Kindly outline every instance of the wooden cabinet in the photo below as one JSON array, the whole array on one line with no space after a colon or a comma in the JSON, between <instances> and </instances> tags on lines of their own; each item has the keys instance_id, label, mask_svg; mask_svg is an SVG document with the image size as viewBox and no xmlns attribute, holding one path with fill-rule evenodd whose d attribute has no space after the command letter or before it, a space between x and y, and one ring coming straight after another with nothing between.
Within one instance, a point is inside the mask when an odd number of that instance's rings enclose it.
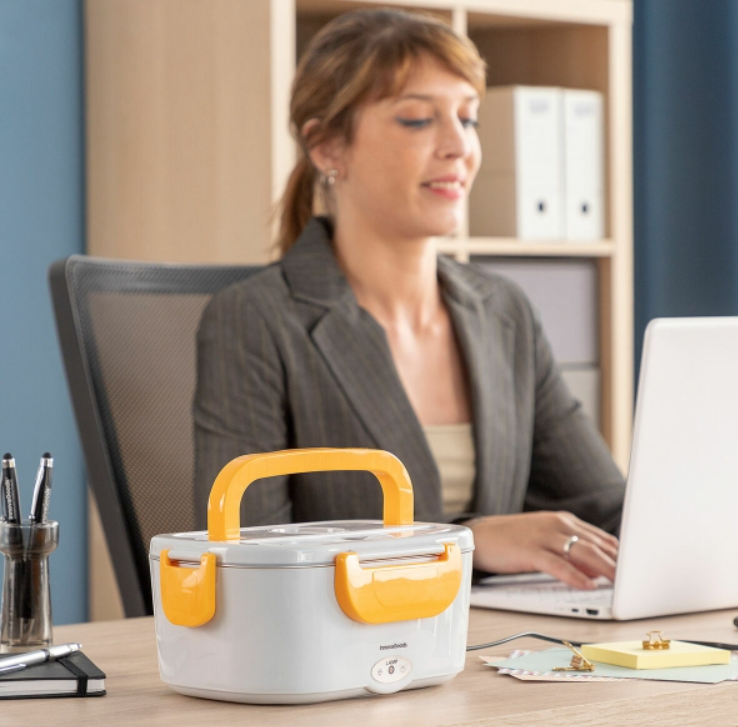
<instances>
[{"instance_id":1,"label":"wooden cabinet","mask_svg":"<svg viewBox=\"0 0 738 727\"><path fill-rule=\"evenodd\" d=\"M512 238L469 237L467 224L457 236L439 241L440 250L465 262L477 256L552 259L572 257L594 261L598 283L599 424L619 466L626 470L631 436L633 390L631 55L632 0L293 0L86 0L87 207L88 253L108 257L195 262L258 263L274 258L275 207L295 159L295 146L288 132L288 93L298 55L315 32L337 14L358 7L395 6L433 11L474 40L488 64L488 85L524 84L596 89L605 96L605 238L594 242L523 242Z\"/></svg>"}]
</instances>

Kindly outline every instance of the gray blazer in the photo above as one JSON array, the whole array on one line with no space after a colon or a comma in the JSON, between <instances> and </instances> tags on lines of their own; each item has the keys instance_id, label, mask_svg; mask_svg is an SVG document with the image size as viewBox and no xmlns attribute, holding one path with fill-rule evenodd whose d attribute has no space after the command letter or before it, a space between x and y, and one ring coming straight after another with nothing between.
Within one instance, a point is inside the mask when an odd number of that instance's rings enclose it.
<instances>
[{"instance_id":1,"label":"gray blazer","mask_svg":"<svg viewBox=\"0 0 738 727\"><path fill-rule=\"evenodd\" d=\"M443 521L440 475L420 424L399 379L383 328L360 306L332 254L328 220L314 218L282 260L219 293L204 312L198 335L198 374L194 410L196 457L195 502L199 527L205 527L207 496L218 471L231 459L247 453L306 447L363 447L389 450L405 464L414 486L416 520ZM471 393L476 461L474 508L475 514L508 514L525 510L562 509L613 532L619 523L624 483L603 441L563 382L532 306L517 286L501 277L439 257L438 276L466 366ZM306 474L259 481L246 490L242 504L242 525L350 518L382 518L381 487L371 474L358 472Z\"/></svg>"}]
</instances>

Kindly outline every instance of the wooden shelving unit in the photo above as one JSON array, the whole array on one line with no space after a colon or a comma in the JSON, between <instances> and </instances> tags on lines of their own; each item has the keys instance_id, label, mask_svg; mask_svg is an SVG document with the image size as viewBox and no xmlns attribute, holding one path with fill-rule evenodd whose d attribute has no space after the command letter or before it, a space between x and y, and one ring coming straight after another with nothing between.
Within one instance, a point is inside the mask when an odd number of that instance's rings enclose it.
<instances>
[{"instance_id":1,"label":"wooden shelving unit","mask_svg":"<svg viewBox=\"0 0 738 727\"><path fill-rule=\"evenodd\" d=\"M604 240L596 242L581 243L555 242L537 242L521 241L514 238L472 237L461 237L448 240L440 240L437 245L439 252L452 256L461 261L467 261L470 256L483 255L521 257L579 257L604 258L612 256L615 250L615 245L612 240Z\"/></svg>"},{"instance_id":2,"label":"wooden shelving unit","mask_svg":"<svg viewBox=\"0 0 738 727\"><path fill-rule=\"evenodd\" d=\"M474 40L488 64L488 85L549 85L600 90L605 98L606 239L590 243L524 243L516 239L469 237L467 227L456 238L439 240L440 251L467 262L472 256L558 258L589 258L595 261L599 286L599 358L601 389L601 428L618 464L626 470L631 436L633 392L631 49L632 0L206 0L85 0L88 253L108 257L195 262L259 263L273 259L274 208L295 160L295 147L288 131L288 97L297 57L314 33L336 14L359 7L393 6L434 12Z\"/></svg>"}]
</instances>

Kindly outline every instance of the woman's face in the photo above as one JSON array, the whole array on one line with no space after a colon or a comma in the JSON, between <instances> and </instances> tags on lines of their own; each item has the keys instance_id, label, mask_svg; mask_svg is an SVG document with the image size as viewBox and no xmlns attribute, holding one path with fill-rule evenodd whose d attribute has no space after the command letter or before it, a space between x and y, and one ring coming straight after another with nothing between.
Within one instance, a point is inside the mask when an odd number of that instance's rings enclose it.
<instances>
[{"instance_id":1,"label":"woman's face","mask_svg":"<svg viewBox=\"0 0 738 727\"><path fill-rule=\"evenodd\" d=\"M416 239L450 234L458 228L463 219L466 199L480 164L481 152L476 128L479 98L472 85L431 59L425 59L418 63L398 95L365 105L356 114L353 141L339 152L337 163L340 177L334 186L337 224L339 228L344 220L371 226L375 232L390 238Z\"/></svg>"}]
</instances>

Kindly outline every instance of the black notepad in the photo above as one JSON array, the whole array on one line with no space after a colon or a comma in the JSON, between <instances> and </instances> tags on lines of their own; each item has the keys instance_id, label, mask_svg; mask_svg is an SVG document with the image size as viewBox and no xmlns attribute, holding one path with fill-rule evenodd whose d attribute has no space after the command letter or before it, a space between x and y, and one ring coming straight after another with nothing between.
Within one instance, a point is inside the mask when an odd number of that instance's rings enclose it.
<instances>
[{"instance_id":1,"label":"black notepad","mask_svg":"<svg viewBox=\"0 0 738 727\"><path fill-rule=\"evenodd\" d=\"M5 674L0 673L0 699L21 698L101 696L105 694L105 674L81 652L75 652L69 656L29 667L22 670Z\"/></svg>"}]
</instances>

